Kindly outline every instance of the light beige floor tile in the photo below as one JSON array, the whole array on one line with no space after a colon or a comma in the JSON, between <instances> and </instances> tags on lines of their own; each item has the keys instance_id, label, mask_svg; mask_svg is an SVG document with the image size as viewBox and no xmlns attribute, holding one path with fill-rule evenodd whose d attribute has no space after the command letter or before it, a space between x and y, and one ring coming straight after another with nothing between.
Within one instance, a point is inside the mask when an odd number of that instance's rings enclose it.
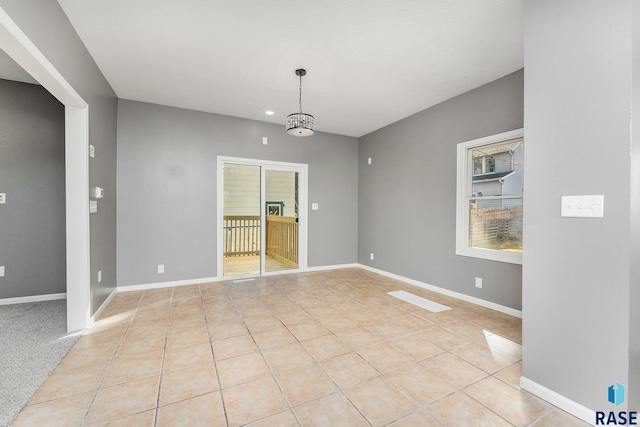
<instances>
[{"instance_id":1,"label":"light beige floor tile","mask_svg":"<svg viewBox=\"0 0 640 427\"><path fill-rule=\"evenodd\" d=\"M428 407L429 412L439 421L446 426L457 426L464 427L468 426L487 427L507 427L511 426L509 423L462 392L458 392L442 399Z\"/></svg>"},{"instance_id":2,"label":"light beige floor tile","mask_svg":"<svg viewBox=\"0 0 640 427\"><path fill-rule=\"evenodd\" d=\"M587 423L582 420L567 413L558 409L553 409L551 412L545 415L531 425L531 427L582 427L591 426L591 424Z\"/></svg>"},{"instance_id":3,"label":"light beige floor tile","mask_svg":"<svg viewBox=\"0 0 640 427\"><path fill-rule=\"evenodd\" d=\"M223 390L222 392L227 415L230 427L246 424L254 420L258 420L288 409L288 406L274 379L271 376Z\"/></svg>"},{"instance_id":4,"label":"light beige floor tile","mask_svg":"<svg viewBox=\"0 0 640 427\"><path fill-rule=\"evenodd\" d=\"M417 361L423 360L427 358L445 352L442 348L423 339L416 335L410 335L389 341L393 346L404 352Z\"/></svg>"},{"instance_id":5,"label":"light beige floor tile","mask_svg":"<svg viewBox=\"0 0 640 427\"><path fill-rule=\"evenodd\" d=\"M334 393L337 389L333 382L323 371L318 364L312 364L276 374L275 376L291 406L294 407L312 400Z\"/></svg>"},{"instance_id":6,"label":"light beige floor tile","mask_svg":"<svg viewBox=\"0 0 640 427\"><path fill-rule=\"evenodd\" d=\"M476 324L466 320L463 321L447 324L444 328L449 331L465 337L473 341L479 342L481 343L486 342L487 337L493 335L493 333Z\"/></svg>"},{"instance_id":7,"label":"light beige floor tile","mask_svg":"<svg viewBox=\"0 0 640 427\"><path fill-rule=\"evenodd\" d=\"M251 333L253 333L283 326L282 322L274 315L270 315L266 316L262 316L245 318L244 321L247 327Z\"/></svg>"},{"instance_id":8,"label":"light beige floor tile","mask_svg":"<svg viewBox=\"0 0 640 427\"><path fill-rule=\"evenodd\" d=\"M253 337L250 335L243 335L239 336L227 338L221 340L213 341L212 345L215 359L217 360L221 360L246 354L257 352L258 348L255 343Z\"/></svg>"},{"instance_id":9,"label":"light beige floor tile","mask_svg":"<svg viewBox=\"0 0 640 427\"><path fill-rule=\"evenodd\" d=\"M192 367L181 370L164 373L161 380L160 391L159 405L165 405L214 391L219 389L215 368L213 364L205 364Z\"/></svg>"},{"instance_id":10,"label":"light beige floor tile","mask_svg":"<svg viewBox=\"0 0 640 427\"><path fill-rule=\"evenodd\" d=\"M489 348L476 343L471 343L452 349L451 353L489 373L493 373L506 367L518 360L519 359L509 359L493 351Z\"/></svg>"},{"instance_id":11,"label":"light beige floor tile","mask_svg":"<svg viewBox=\"0 0 640 427\"><path fill-rule=\"evenodd\" d=\"M315 361L312 357L300 343L293 343L281 347L269 349L264 351L263 354L268 364L273 371L276 372L287 370L306 365Z\"/></svg>"},{"instance_id":12,"label":"light beige floor tile","mask_svg":"<svg viewBox=\"0 0 640 427\"><path fill-rule=\"evenodd\" d=\"M184 427L201 426L222 427L226 426L226 420L224 410L219 390L165 406L158 407L156 427Z\"/></svg>"},{"instance_id":13,"label":"light beige floor tile","mask_svg":"<svg viewBox=\"0 0 640 427\"><path fill-rule=\"evenodd\" d=\"M104 364L99 364L81 367L77 369L64 371L56 371L51 375L47 379L31 398L29 404L42 402L68 396L97 390L103 378L108 365Z\"/></svg>"},{"instance_id":14,"label":"light beige floor tile","mask_svg":"<svg viewBox=\"0 0 640 427\"><path fill-rule=\"evenodd\" d=\"M203 327L195 328L180 330L167 334L166 348L169 349L177 348L210 341L207 329Z\"/></svg>"},{"instance_id":15,"label":"light beige floor tile","mask_svg":"<svg viewBox=\"0 0 640 427\"><path fill-rule=\"evenodd\" d=\"M300 341L306 340L317 337L329 334L331 332L324 327L317 321L314 320L306 322L298 323L288 326L288 328L293 335Z\"/></svg>"},{"instance_id":16,"label":"light beige floor tile","mask_svg":"<svg viewBox=\"0 0 640 427\"><path fill-rule=\"evenodd\" d=\"M127 330L125 336L125 340L138 339L153 336L159 336L163 337L167 334L168 324L167 320L159 320L161 321L156 321L138 324L130 326Z\"/></svg>"},{"instance_id":17,"label":"light beige floor tile","mask_svg":"<svg viewBox=\"0 0 640 427\"><path fill-rule=\"evenodd\" d=\"M493 352L501 355L512 360L517 361L522 359L522 345L513 341L496 334L488 336L483 345L487 346Z\"/></svg>"},{"instance_id":18,"label":"light beige floor tile","mask_svg":"<svg viewBox=\"0 0 640 427\"><path fill-rule=\"evenodd\" d=\"M355 350L378 343L382 341L382 339L367 329L363 327L360 327L338 332L336 335L348 345Z\"/></svg>"},{"instance_id":19,"label":"light beige floor tile","mask_svg":"<svg viewBox=\"0 0 640 427\"><path fill-rule=\"evenodd\" d=\"M399 325L390 320L379 323L367 325L367 329L382 338L388 340L397 338L412 334L414 332L409 329L401 325Z\"/></svg>"},{"instance_id":20,"label":"light beige floor tile","mask_svg":"<svg viewBox=\"0 0 640 427\"><path fill-rule=\"evenodd\" d=\"M80 349L107 344L116 344L123 338L127 327L126 325L117 325L117 326L109 329L105 329L101 331L95 331L91 330L86 332L73 347Z\"/></svg>"},{"instance_id":21,"label":"light beige floor tile","mask_svg":"<svg viewBox=\"0 0 640 427\"><path fill-rule=\"evenodd\" d=\"M190 305L172 308L170 315L171 319L174 319L184 317L199 315L203 315L204 311L204 306L200 304L198 305Z\"/></svg>"},{"instance_id":22,"label":"light beige floor tile","mask_svg":"<svg viewBox=\"0 0 640 427\"><path fill-rule=\"evenodd\" d=\"M298 427L298 424L291 410L287 410L255 422L248 424L247 427Z\"/></svg>"},{"instance_id":23,"label":"light beige floor tile","mask_svg":"<svg viewBox=\"0 0 640 427\"><path fill-rule=\"evenodd\" d=\"M456 347L469 343L469 339L461 335L456 334L440 327L436 327L425 330L418 334L420 337L439 346L446 350L450 350Z\"/></svg>"},{"instance_id":24,"label":"light beige floor tile","mask_svg":"<svg viewBox=\"0 0 640 427\"><path fill-rule=\"evenodd\" d=\"M190 346L182 347L165 351L163 370L165 372L173 371L213 362L213 356L210 343L206 342L204 343L197 344Z\"/></svg>"},{"instance_id":25,"label":"light beige floor tile","mask_svg":"<svg viewBox=\"0 0 640 427\"><path fill-rule=\"evenodd\" d=\"M121 344L115 356L115 359L122 358L127 358L142 354L160 351L164 349L166 340L164 336L146 336L148 337L137 339L130 339L132 340L125 339Z\"/></svg>"},{"instance_id":26,"label":"light beige floor tile","mask_svg":"<svg viewBox=\"0 0 640 427\"><path fill-rule=\"evenodd\" d=\"M414 364L386 375L385 377L417 402L423 405L427 405L441 398L457 391L455 387L446 381L419 364Z\"/></svg>"},{"instance_id":27,"label":"light beige floor tile","mask_svg":"<svg viewBox=\"0 0 640 427\"><path fill-rule=\"evenodd\" d=\"M332 427L336 426L363 427L371 426L353 405L340 393L333 394L300 406L294 409L300 423L304 427Z\"/></svg>"},{"instance_id":28,"label":"light beige floor tile","mask_svg":"<svg viewBox=\"0 0 640 427\"><path fill-rule=\"evenodd\" d=\"M486 372L453 355L449 353L444 353L419 362L428 369L446 380L456 387L461 388L477 381L487 376Z\"/></svg>"},{"instance_id":29,"label":"light beige floor tile","mask_svg":"<svg viewBox=\"0 0 640 427\"><path fill-rule=\"evenodd\" d=\"M518 362L494 374L495 377L499 379L517 389L520 390L520 379L522 376L522 363Z\"/></svg>"},{"instance_id":30,"label":"light beige floor tile","mask_svg":"<svg viewBox=\"0 0 640 427\"><path fill-rule=\"evenodd\" d=\"M395 323L403 326L409 329L414 332L426 330L435 326L435 324L429 321L412 314L402 315L393 319Z\"/></svg>"},{"instance_id":31,"label":"light beige floor tile","mask_svg":"<svg viewBox=\"0 0 640 427\"><path fill-rule=\"evenodd\" d=\"M519 325L518 327L514 327L509 329L501 330L501 331L496 333L496 334L516 343L521 344L522 344L522 329Z\"/></svg>"},{"instance_id":32,"label":"light beige floor tile","mask_svg":"<svg viewBox=\"0 0 640 427\"><path fill-rule=\"evenodd\" d=\"M293 308L289 311L278 312L277 314L282 323L287 326L309 321L313 320L312 316L302 309L298 308ZM287 305L295 305L291 303Z\"/></svg>"},{"instance_id":33,"label":"light beige floor tile","mask_svg":"<svg viewBox=\"0 0 640 427\"><path fill-rule=\"evenodd\" d=\"M92 424L116 419L153 409L156 407L159 382L159 376L99 389L87 416L86 423Z\"/></svg>"},{"instance_id":34,"label":"light beige floor tile","mask_svg":"<svg viewBox=\"0 0 640 427\"><path fill-rule=\"evenodd\" d=\"M414 359L403 352L397 349L388 343L382 343L358 350L358 352L364 359L381 373L386 373L414 363Z\"/></svg>"},{"instance_id":35,"label":"light beige floor tile","mask_svg":"<svg viewBox=\"0 0 640 427\"><path fill-rule=\"evenodd\" d=\"M161 350L156 352L148 353L128 358L115 359L110 365L103 382L102 387L123 383L159 375L161 370L164 353Z\"/></svg>"},{"instance_id":36,"label":"light beige floor tile","mask_svg":"<svg viewBox=\"0 0 640 427\"><path fill-rule=\"evenodd\" d=\"M73 347L62 360L56 369L58 372L66 370L76 369L85 366L89 366L109 363L116 350L117 346L112 343L83 348L79 348Z\"/></svg>"},{"instance_id":37,"label":"light beige floor tile","mask_svg":"<svg viewBox=\"0 0 640 427\"><path fill-rule=\"evenodd\" d=\"M213 321L207 316L209 334L213 340L218 340L231 337L250 334L245 325L243 321L239 320L225 321Z\"/></svg>"},{"instance_id":38,"label":"light beige floor tile","mask_svg":"<svg viewBox=\"0 0 640 427\"><path fill-rule=\"evenodd\" d=\"M392 319L401 316L406 315L410 313L402 309L397 306L389 304L385 304L372 308L372 311L382 316Z\"/></svg>"},{"instance_id":39,"label":"light beige floor tile","mask_svg":"<svg viewBox=\"0 0 640 427\"><path fill-rule=\"evenodd\" d=\"M80 426L96 392L89 392L31 405L24 407L18 416L11 425L17 427L33 427L52 426L56 425L63 426Z\"/></svg>"},{"instance_id":40,"label":"light beige floor tile","mask_svg":"<svg viewBox=\"0 0 640 427\"><path fill-rule=\"evenodd\" d=\"M183 297L177 296L174 292L173 298L171 302L171 308L173 309L179 307L193 305L198 305L202 304L202 297L198 294L188 295Z\"/></svg>"},{"instance_id":41,"label":"light beige floor tile","mask_svg":"<svg viewBox=\"0 0 640 427\"><path fill-rule=\"evenodd\" d=\"M543 413L548 410L548 406L545 405L525 392L516 389L493 377L489 377L465 389L465 393L470 396L515 425L526 425L538 418Z\"/></svg>"},{"instance_id":42,"label":"light beige floor tile","mask_svg":"<svg viewBox=\"0 0 640 427\"><path fill-rule=\"evenodd\" d=\"M138 427L153 427L155 422L156 412L155 410L150 410L129 416L101 423L94 424L89 427L129 427L133 426Z\"/></svg>"},{"instance_id":43,"label":"light beige floor tile","mask_svg":"<svg viewBox=\"0 0 640 427\"><path fill-rule=\"evenodd\" d=\"M226 388L247 382L270 375L270 372L260 353L251 353L246 355L223 360L216 363L222 388Z\"/></svg>"},{"instance_id":44,"label":"light beige floor tile","mask_svg":"<svg viewBox=\"0 0 640 427\"><path fill-rule=\"evenodd\" d=\"M253 337L258 346L262 351L270 348L277 347L297 342L297 340L289 331L286 327L282 326L279 327L254 333Z\"/></svg>"},{"instance_id":45,"label":"light beige floor tile","mask_svg":"<svg viewBox=\"0 0 640 427\"><path fill-rule=\"evenodd\" d=\"M505 330L510 329L514 327L514 323L512 320L498 319L492 317L481 315L476 315L468 318L469 321L478 325L491 332L495 333L499 333Z\"/></svg>"},{"instance_id":46,"label":"light beige floor tile","mask_svg":"<svg viewBox=\"0 0 640 427\"><path fill-rule=\"evenodd\" d=\"M318 361L324 360L335 356L341 354L351 351L341 340L334 335L326 335L310 339L302 342L302 344L311 355Z\"/></svg>"},{"instance_id":47,"label":"light beige floor tile","mask_svg":"<svg viewBox=\"0 0 640 427\"><path fill-rule=\"evenodd\" d=\"M168 332L170 333L182 330L194 328L204 328L206 325L206 323L204 315L193 315L195 316L190 316L172 319L170 320Z\"/></svg>"},{"instance_id":48,"label":"light beige floor tile","mask_svg":"<svg viewBox=\"0 0 640 427\"><path fill-rule=\"evenodd\" d=\"M379 377L357 385L345 391L346 395L366 418L374 425L384 425L404 417L417 409L414 403L402 394L394 385Z\"/></svg>"},{"instance_id":49,"label":"light beige floor tile","mask_svg":"<svg viewBox=\"0 0 640 427\"><path fill-rule=\"evenodd\" d=\"M339 387L343 389L350 387L381 375L377 371L358 354L354 352L346 353L323 361L321 365Z\"/></svg>"},{"instance_id":50,"label":"light beige floor tile","mask_svg":"<svg viewBox=\"0 0 640 427\"><path fill-rule=\"evenodd\" d=\"M441 424L433 418L433 417L422 411L417 411L395 422L389 424L389 427L441 427Z\"/></svg>"},{"instance_id":51,"label":"light beige floor tile","mask_svg":"<svg viewBox=\"0 0 640 427\"><path fill-rule=\"evenodd\" d=\"M331 332L335 333L342 330L351 329L359 326L358 322L342 314L339 315L323 318L321 322L323 326L330 330Z\"/></svg>"}]
</instances>

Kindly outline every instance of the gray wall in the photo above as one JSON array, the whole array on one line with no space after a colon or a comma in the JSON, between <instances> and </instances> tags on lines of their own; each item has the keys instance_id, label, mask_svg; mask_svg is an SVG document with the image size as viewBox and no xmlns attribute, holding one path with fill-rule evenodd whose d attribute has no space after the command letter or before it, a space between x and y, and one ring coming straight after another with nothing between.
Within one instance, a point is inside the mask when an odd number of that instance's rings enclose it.
<instances>
[{"instance_id":1,"label":"gray wall","mask_svg":"<svg viewBox=\"0 0 640 427\"><path fill-rule=\"evenodd\" d=\"M358 141L354 138L319 132L309 138L299 138L286 135L283 126L237 118L130 101L120 100L118 110L118 286L217 277L216 223L217 219L217 155L309 164L309 202L319 202L319 211L309 210L308 265L312 267L357 262L357 210L358 174L357 167ZM157 264L165 264L165 274L157 274ZM268 137L268 145L262 145L262 136Z\"/></svg>"},{"instance_id":2,"label":"gray wall","mask_svg":"<svg viewBox=\"0 0 640 427\"><path fill-rule=\"evenodd\" d=\"M630 281L630 296L629 300L630 312L630 323L629 337L630 341L629 378L629 385L631 389L629 396L629 408L640 410L640 311L637 307L640 307L640 274L640 131L632 131L631 191L630 189L631 201L630 221L631 229L630 235L631 239L630 258L631 262ZM633 10L632 19L633 30L632 41L632 53L633 57L632 70L632 123L640 124L640 2L633 2L632 6Z\"/></svg>"},{"instance_id":3,"label":"gray wall","mask_svg":"<svg viewBox=\"0 0 640 427\"><path fill-rule=\"evenodd\" d=\"M360 139L359 156L359 181L358 262L382 270L517 309L521 309L521 266L455 255L456 181L456 149L458 143L523 127L523 71L521 70L493 82L444 102L365 136ZM483 289L475 288L475 276L483 278ZM376 260L370 262L369 255L373 251ZM372 157L372 165L367 165L368 157Z\"/></svg>"},{"instance_id":4,"label":"gray wall","mask_svg":"<svg viewBox=\"0 0 640 427\"><path fill-rule=\"evenodd\" d=\"M606 395L607 387L617 381L626 385L630 394L638 393L637 384L629 384L630 256L630 195L631 39L631 1L571 0L533 0L525 2L525 108L526 156L524 226L523 312L524 316L523 343L524 376L592 410L612 410ZM604 194L604 218L560 218L561 195Z\"/></svg>"},{"instance_id":5,"label":"gray wall","mask_svg":"<svg viewBox=\"0 0 640 427\"><path fill-rule=\"evenodd\" d=\"M0 79L0 171L0 193L7 193L7 203L0 205L0 264L6 267L5 277L0 277L0 298L22 297L66 292L65 221L64 113L64 106L40 86Z\"/></svg>"},{"instance_id":6,"label":"gray wall","mask_svg":"<svg viewBox=\"0 0 640 427\"><path fill-rule=\"evenodd\" d=\"M0 0L0 5L27 36L89 105L89 141L96 147L97 157L90 161L90 187L99 186L104 187L106 196L99 204L99 213L91 216L91 314L95 311L115 287L116 283L116 135L117 100L114 93L56 1L46 0ZM103 283L97 284L97 270L103 270Z\"/></svg>"}]
</instances>

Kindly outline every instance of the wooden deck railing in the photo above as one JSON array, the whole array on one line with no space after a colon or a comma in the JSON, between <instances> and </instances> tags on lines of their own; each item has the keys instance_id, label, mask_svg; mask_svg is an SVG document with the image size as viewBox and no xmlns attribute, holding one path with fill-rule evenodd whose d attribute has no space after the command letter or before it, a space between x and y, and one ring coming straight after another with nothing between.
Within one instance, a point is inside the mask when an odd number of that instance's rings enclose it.
<instances>
[{"instance_id":1,"label":"wooden deck railing","mask_svg":"<svg viewBox=\"0 0 640 427\"><path fill-rule=\"evenodd\" d=\"M287 217L270 215L266 217L267 226L266 233L266 243L267 249L266 254L271 256L279 260L292 268L298 268L298 225L297 218L293 217Z\"/></svg>"},{"instance_id":2,"label":"wooden deck railing","mask_svg":"<svg viewBox=\"0 0 640 427\"><path fill-rule=\"evenodd\" d=\"M235 256L260 255L260 216L238 216L224 215L224 257Z\"/></svg>"}]
</instances>

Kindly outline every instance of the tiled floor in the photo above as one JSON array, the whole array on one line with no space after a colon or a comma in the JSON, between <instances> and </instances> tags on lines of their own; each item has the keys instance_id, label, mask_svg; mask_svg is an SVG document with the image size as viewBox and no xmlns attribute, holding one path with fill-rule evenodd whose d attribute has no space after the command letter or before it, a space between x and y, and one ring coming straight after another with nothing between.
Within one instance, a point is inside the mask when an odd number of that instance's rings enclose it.
<instances>
[{"instance_id":1,"label":"tiled floor","mask_svg":"<svg viewBox=\"0 0 640 427\"><path fill-rule=\"evenodd\" d=\"M358 269L275 276L237 283L225 282L118 294L91 329L83 336L16 419L14 426L200 426L372 426L581 426L585 423L519 389L521 370L521 323L520 319ZM402 289L453 308L435 314L385 294Z\"/></svg>"}]
</instances>

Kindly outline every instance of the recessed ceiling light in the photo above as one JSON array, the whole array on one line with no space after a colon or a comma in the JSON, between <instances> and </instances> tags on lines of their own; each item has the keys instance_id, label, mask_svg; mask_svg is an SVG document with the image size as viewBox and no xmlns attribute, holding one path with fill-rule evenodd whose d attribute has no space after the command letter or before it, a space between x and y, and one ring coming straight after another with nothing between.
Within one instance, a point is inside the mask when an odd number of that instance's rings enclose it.
<instances>
[{"instance_id":1,"label":"recessed ceiling light","mask_svg":"<svg viewBox=\"0 0 640 427\"><path fill-rule=\"evenodd\" d=\"M268 110L264 112L266 115L271 116L275 114L275 112L270 110Z\"/></svg>"}]
</instances>

